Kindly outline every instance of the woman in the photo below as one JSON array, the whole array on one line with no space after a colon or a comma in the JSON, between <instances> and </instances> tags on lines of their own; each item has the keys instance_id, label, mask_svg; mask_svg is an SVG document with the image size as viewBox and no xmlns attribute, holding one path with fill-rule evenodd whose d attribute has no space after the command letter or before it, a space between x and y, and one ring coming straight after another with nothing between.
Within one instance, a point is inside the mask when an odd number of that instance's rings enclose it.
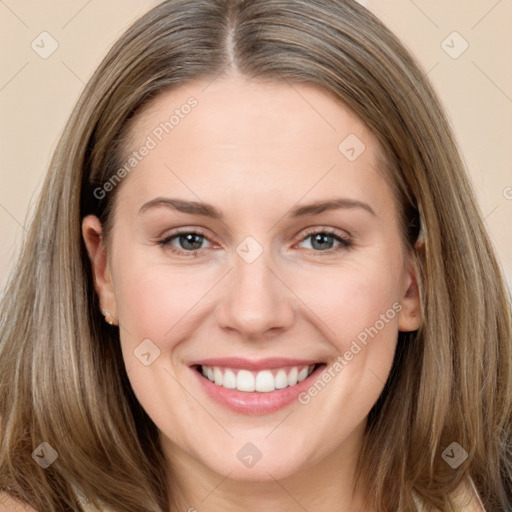
<instances>
[{"instance_id":1,"label":"woman","mask_svg":"<svg viewBox=\"0 0 512 512\"><path fill-rule=\"evenodd\" d=\"M138 21L115 44L90 81L72 115L53 158L23 252L2 301L0 360L1 426L0 486L6 510L225 511L237 510L318 511L508 510L512 505L511 424L511 325L507 291L443 110L420 68L397 39L370 13L351 0L171 0L160 4Z\"/></svg>"}]
</instances>

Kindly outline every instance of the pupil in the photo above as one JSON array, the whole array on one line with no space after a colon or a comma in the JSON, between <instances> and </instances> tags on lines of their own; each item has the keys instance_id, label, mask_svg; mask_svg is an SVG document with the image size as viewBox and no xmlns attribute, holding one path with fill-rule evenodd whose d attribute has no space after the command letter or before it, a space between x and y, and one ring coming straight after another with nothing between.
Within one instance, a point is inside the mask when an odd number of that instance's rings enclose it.
<instances>
[{"instance_id":1,"label":"pupil","mask_svg":"<svg viewBox=\"0 0 512 512\"><path fill-rule=\"evenodd\" d=\"M195 250L200 248L201 244L201 236L196 234L185 234L187 235L182 235L181 239L183 240L184 239L185 240L185 244L182 244L183 248L185 248L191 250ZM194 238L196 239L197 247L188 247L185 245L189 243L194 244Z\"/></svg>"},{"instance_id":2,"label":"pupil","mask_svg":"<svg viewBox=\"0 0 512 512\"><path fill-rule=\"evenodd\" d=\"M328 238L332 238L331 235L325 234L318 234L314 236L313 247L316 242L318 242L321 244L320 247L321 249L326 247L322 247L322 243L325 243L325 239Z\"/></svg>"}]
</instances>

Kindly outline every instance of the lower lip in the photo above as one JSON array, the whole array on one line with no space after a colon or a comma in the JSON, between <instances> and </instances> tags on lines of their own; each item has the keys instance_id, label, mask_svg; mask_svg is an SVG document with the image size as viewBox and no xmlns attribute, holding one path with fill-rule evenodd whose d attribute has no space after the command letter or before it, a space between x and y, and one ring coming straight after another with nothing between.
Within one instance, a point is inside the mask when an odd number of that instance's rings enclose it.
<instances>
[{"instance_id":1,"label":"lower lip","mask_svg":"<svg viewBox=\"0 0 512 512\"><path fill-rule=\"evenodd\" d=\"M325 369L326 365L321 363L305 380L292 386L270 392L244 392L233 389L227 389L221 386L215 384L205 377L195 368L191 368L199 380L205 391L213 400L235 412L247 415L262 415L271 413L279 410L289 405L293 402L298 399L298 395L306 390L321 372Z\"/></svg>"}]
</instances>

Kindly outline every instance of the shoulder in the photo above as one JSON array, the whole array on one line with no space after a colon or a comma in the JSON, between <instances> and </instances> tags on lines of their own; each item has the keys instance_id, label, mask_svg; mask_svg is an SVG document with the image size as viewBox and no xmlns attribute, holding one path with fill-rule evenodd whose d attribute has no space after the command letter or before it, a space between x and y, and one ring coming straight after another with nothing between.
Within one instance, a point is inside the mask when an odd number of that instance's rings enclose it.
<instances>
[{"instance_id":1,"label":"shoulder","mask_svg":"<svg viewBox=\"0 0 512 512\"><path fill-rule=\"evenodd\" d=\"M4 492L0 492L0 512L38 512L31 507L13 499L11 496Z\"/></svg>"}]
</instances>

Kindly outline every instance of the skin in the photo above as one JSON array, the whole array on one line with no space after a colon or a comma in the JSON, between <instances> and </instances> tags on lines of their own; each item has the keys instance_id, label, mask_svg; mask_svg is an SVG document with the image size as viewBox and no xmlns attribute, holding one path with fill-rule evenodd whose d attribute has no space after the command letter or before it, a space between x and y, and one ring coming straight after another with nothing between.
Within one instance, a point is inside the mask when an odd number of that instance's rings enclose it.
<instances>
[{"instance_id":1,"label":"skin","mask_svg":"<svg viewBox=\"0 0 512 512\"><path fill-rule=\"evenodd\" d=\"M93 267L95 285L102 306L119 322L122 352L130 380L139 401L160 430L163 447L180 491L180 510L237 511L362 511L363 489L354 489L354 472L368 413L382 391L392 363L398 332L416 330L420 324L420 307L412 255L404 251L393 192L380 171L377 140L356 116L322 89L307 85L290 85L284 82L260 83L235 75L208 83L197 81L161 94L133 125L128 153L140 147L155 128L193 95L199 103L119 184L111 239L104 241L99 220L91 215L83 220L83 235ZM296 402L274 413L251 417L231 411L207 397L188 365L191 361L213 357L291 357L324 361L329 366L349 349L353 340L397 303L403 307L327 386L305 406ZM207 202L223 212L224 221L176 211L161 205L139 213L143 204L160 196ZM301 218L287 216L293 206L340 197L361 201L370 206L375 215L360 207L336 209ZM178 228L201 229L206 238L199 238L197 256L173 254L170 247L191 252L185 240L177 237L165 247L157 243ZM349 161L337 147L350 134L355 134L367 147L355 161ZM248 235L256 239L264 252L253 262L248 264L235 250ZM147 367L134 356L135 348L148 338L160 349L160 356ZM264 456L250 469L240 462L236 454L248 441L256 445ZM328 229L353 241L349 249L332 237L316 246L306 227L321 233Z\"/></svg>"}]
</instances>

